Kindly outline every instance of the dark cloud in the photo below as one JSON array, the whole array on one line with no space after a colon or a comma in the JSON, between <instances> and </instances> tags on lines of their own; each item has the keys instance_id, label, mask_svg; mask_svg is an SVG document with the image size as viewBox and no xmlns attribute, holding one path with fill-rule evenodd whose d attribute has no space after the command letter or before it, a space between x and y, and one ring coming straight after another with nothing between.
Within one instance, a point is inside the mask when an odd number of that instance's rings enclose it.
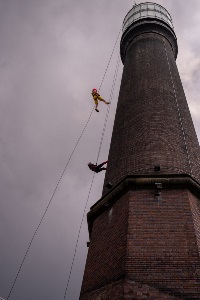
<instances>
[{"instance_id":1,"label":"dark cloud","mask_svg":"<svg viewBox=\"0 0 200 300\"><path fill-rule=\"evenodd\" d=\"M0 139L1 144L0 151L1 160L0 185L1 194L0 209L0 238L1 242L0 259L0 296L6 299L23 257L35 230L49 202L60 177L93 108L93 103L90 93L92 88L99 87L124 17L133 4L133 1L95 1L90 0L80 1L48 0L41 1L12 0L0 2ZM63 299L73 256L77 237L93 175L86 166L89 161L95 162L99 148L106 109L105 105L101 103L99 115L94 113L70 162L33 243L10 298L15 300L52 299ZM200 5L198 0L184 1L160 0L156 2L167 8L172 16L179 46L178 66L198 134L200 137L200 119L197 113L199 92L199 46L198 35L199 31ZM88 239L87 225L85 216L82 228L75 261L66 300L78 300L87 252L86 243ZM121 62L119 72L106 131L100 154L99 161L107 159L122 70ZM109 98L119 50L118 44L101 89L102 96ZM96 175L86 211L100 198L104 177L104 173Z\"/></svg>"}]
</instances>

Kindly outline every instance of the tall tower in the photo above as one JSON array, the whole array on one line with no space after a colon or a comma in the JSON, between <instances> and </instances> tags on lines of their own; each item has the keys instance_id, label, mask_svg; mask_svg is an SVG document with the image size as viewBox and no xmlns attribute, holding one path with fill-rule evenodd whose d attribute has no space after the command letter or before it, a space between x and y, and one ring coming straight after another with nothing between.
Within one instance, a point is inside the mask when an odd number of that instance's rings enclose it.
<instances>
[{"instance_id":1,"label":"tall tower","mask_svg":"<svg viewBox=\"0 0 200 300\"><path fill-rule=\"evenodd\" d=\"M148 2L134 6L125 17L123 24L123 32L121 40L121 57L124 67L108 161L102 198L92 206L88 215L88 222L90 237L90 244L82 286L80 300L160 299L200 299L200 152L199 145L175 61L178 50L176 37L173 27L172 20L166 9L157 4ZM111 190L106 187L108 182L113 183Z\"/></svg>"}]
</instances>

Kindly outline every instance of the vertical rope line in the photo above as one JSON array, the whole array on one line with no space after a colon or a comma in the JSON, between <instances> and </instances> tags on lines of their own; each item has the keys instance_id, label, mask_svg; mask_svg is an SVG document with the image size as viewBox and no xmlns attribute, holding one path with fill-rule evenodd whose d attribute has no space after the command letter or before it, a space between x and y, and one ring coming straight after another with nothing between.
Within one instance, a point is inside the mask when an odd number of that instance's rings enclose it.
<instances>
[{"instance_id":1,"label":"vertical rope line","mask_svg":"<svg viewBox=\"0 0 200 300\"><path fill-rule=\"evenodd\" d=\"M110 106L108 106L106 113L106 114L103 127L102 134L100 142L100 144L97 156L96 164L98 164L98 161L102 145L103 141L106 128L109 114L110 110ZM113 80L110 94L109 98L109 102L113 101L112 100L114 90L116 82L119 66L120 58L120 54L118 57L116 66Z\"/></svg>"},{"instance_id":2,"label":"vertical rope line","mask_svg":"<svg viewBox=\"0 0 200 300\"><path fill-rule=\"evenodd\" d=\"M33 235L26 251L19 268L16 276L7 297L7 300L9 299L15 286L17 280L22 268L30 249L34 239L39 229L44 218L53 199L60 183L66 170L69 163L74 153L89 122L93 112L94 108L93 108L87 121L85 125L71 154L60 177L53 192L52 196L50 200L47 205L47 206ZM81 229L85 214L85 212L89 198L93 183L95 173L94 173L91 186L89 192L84 211L83 216L79 230L75 251L70 271L69 279L68 280L64 298L65 299L70 279L76 252L79 238ZM100 85L99 90L100 90L106 75L109 66L115 49L117 44L118 39L122 29L121 30L121 27L116 40L108 63ZM105 120L104 125L105 126L106 126L107 120ZM105 129L104 127L103 131L103 135L104 135ZM101 139L101 143L102 145L103 138ZM98 154L99 156L100 151L100 149ZM105 115L108 117L108 114Z\"/></svg>"},{"instance_id":3,"label":"vertical rope line","mask_svg":"<svg viewBox=\"0 0 200 300\"><path fill-rule=\"evenodd\" d=\"M186 150L188 161L188 162L190 173L192 176L192 172L190 158L189 153L186 141L185 133L182 120L179 106L176 93L175 87L172 74L170 66L167 52L164 37L163 39L164 47L167 60L169 70L170 74L170 77L173 89L174 95L175 100L177 108L180 121L181 128L183 136L183 138Z\"/></svg>"},{"instance_id":4,"label":"vertical rope line","mask_svg":"<svg viewBox=\"0 0 200 300\"><path fill-rule=\"evenodd\" d=\"M64 299L66 299L66 297L70 281L74 263L78 245L81 230L85 216L85 214L87 206L92 188L94 180L95 175L95 171L93 175L92 181L89 192L86 202L84 210L83 215L79 229L78 236L76 242L75 249L70 270L64 295ZM119 54L115 70L114 77L111 89L110 97L109 98L109 102L111 102L115 85L118 71L119 67L120 56ZM109 105L106 112L106 116L104 122L102 134L100 144L98 153L97 158L97 163L98 161L98 160L102 144L105 131L108 118L110 109ZM118 40L119 36L121 32L121 29L120 29L113 49L105 72L99 88L99 92L100 90L102 85L108 69L112 57Z\"/></svg>"},{"instance_id":5,"label":"vertical rope line","mask_svg":"<svg viewBox=\"0 0 200 300\"><path fill-rule=\"evenodd\" d=\"M83 215L79 229L78 236L76 242L75 249L73 257L72 262L70 269L69 275L66 287L64 297L65 300L70 280L74 263L78 245L80 234L85 215L86 210L89 199L93 184L94 181L95 171L93 175L92 181L89 192L86 202L84 210ZM118 56L117 64L116 65L115 72L110 94L109 101L111 102L115 85L117 77L119 66L120 56ZM105 131L108 118L110 109L110 107L108 106L104 123L103 130L101 138L100 145L97 157L97 163L100 152L102 144Z\"/></svg>"},{"instance_id":6,"label":"vertical rope line","mask_svg":"<svg viewBox=\"0 0 200 300\"><path fill-rule=\"evenodd\" d=\"M98 90L100 91L104 80L109 66L113 55L115 49L120 35L122 29L121 27L119 32L113 48L112 52L107 65L106 69L104 74L100 85Z\"/></svg>"},{"instance_id":7,"label":"vertical rope line","mask_svg":"<svg viewBox=\"0 0 200 300\"><path fill-rule=\"evenodd\" d=\"M66 287L64 295L64 299L66 299L66 296L70 280L71 276L74 263L77 250L80 234L82 227L83 222L85 217L86 210L89 199L93 184L95 175L95 172L93 172L93 176L92 181L89 192L86 202L84 209L84 210L81 222L79 228L79 230L76 242L75 249L72 261L72 264L71 265L69 274Z\"/></svg>"},{"instance_id":8,"label":"vertical rope line","mask_svg":"<svg viewBox=\"0 0 200 300\"><path fill-rule=\"evenodd\" d=\"M51 197L49 202L48 202L47 206L33 235L27 249L23 258L20 265L11 288L7 297L7 300L9 299L14 288L17 280L22 268L28 254L34 239L38 231L47 212L54 197L60 183L63 177L69 163L78 145L85 130L91 118L94 108L93 108L87 121L81 133L73 150L68 160L60 177L58 181Z\"/></svg>"}]
</instances>

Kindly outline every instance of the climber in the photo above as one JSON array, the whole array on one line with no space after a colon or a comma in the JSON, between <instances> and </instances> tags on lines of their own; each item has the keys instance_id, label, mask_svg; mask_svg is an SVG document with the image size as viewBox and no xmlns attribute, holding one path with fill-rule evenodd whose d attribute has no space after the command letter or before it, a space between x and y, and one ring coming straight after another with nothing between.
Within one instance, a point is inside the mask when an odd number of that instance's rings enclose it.
<instances>
[{"instance_id":1,"label":"climber","mask_svg":"<svg viewBox=\"0 0 200 300\"><path fill-rule=\"evenodd\" d=\"M88 162L88 165L89 169L95 172L96 173L98 173L104 170L106 170L106 168L102 168L102 167L105 163L106 165L108 161L106 161L98 165L97 164L95 165L90 162L89 164Z\"/></svg>"},{"instance_id":2,"label":"climber","mask_svg":"<svg viewBox=\"0 0 200 300\"><path fill-rule=\"evenodd\" d=\"M102 101L106 104L110 104L110 102L105 101L100 95L97 91L97 90L95 87L92 91L92 95L95 103L95 109L98 113L99 112L98 107L98 100Z\"/></svg>"}]
</instances>

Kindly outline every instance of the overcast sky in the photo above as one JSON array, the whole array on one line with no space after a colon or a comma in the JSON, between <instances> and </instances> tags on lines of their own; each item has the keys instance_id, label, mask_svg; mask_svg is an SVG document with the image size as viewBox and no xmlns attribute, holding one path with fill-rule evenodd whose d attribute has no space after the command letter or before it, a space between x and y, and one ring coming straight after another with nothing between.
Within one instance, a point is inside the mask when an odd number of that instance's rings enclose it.
<instances>
[{"instance_id":1,"label":"overcast sky","mask_svg":"<svg viewBox=\"0 0 200 300\"><path fill-rule=\"evenodd\" d=\"M51 198L60 177L93 108L93 102L90 89L99 87L123 20L127 12L132 8L134 1L126 0L0 0L0 173L0 189L1 193L0 212L0 297L7 298L27 248ZM9 299L14 300L63 300L79 229L93 174L87 167L87 163L96 161L107 107L100 102L100 113L94 111L86 129L60 183L53 199L33 242ZM200 83L200 0L158 0L155 2L164 6L172 16L179 47L177 63L198 136L200 140L200 103L199 99ZM67 300L78 300L81 286L87 252L86 243L88 239L87 222L85 216L81 232L73 269L66 297ZM111 106L106 132L99 158L99 162L107 160L123 66L120 60L119 70ZM110 94L119 52L119 41L101 89L101 95L108 100ZM105 173L102 172L96 175L86 211L100 198Z\"/></svg>"}]
</instances>

